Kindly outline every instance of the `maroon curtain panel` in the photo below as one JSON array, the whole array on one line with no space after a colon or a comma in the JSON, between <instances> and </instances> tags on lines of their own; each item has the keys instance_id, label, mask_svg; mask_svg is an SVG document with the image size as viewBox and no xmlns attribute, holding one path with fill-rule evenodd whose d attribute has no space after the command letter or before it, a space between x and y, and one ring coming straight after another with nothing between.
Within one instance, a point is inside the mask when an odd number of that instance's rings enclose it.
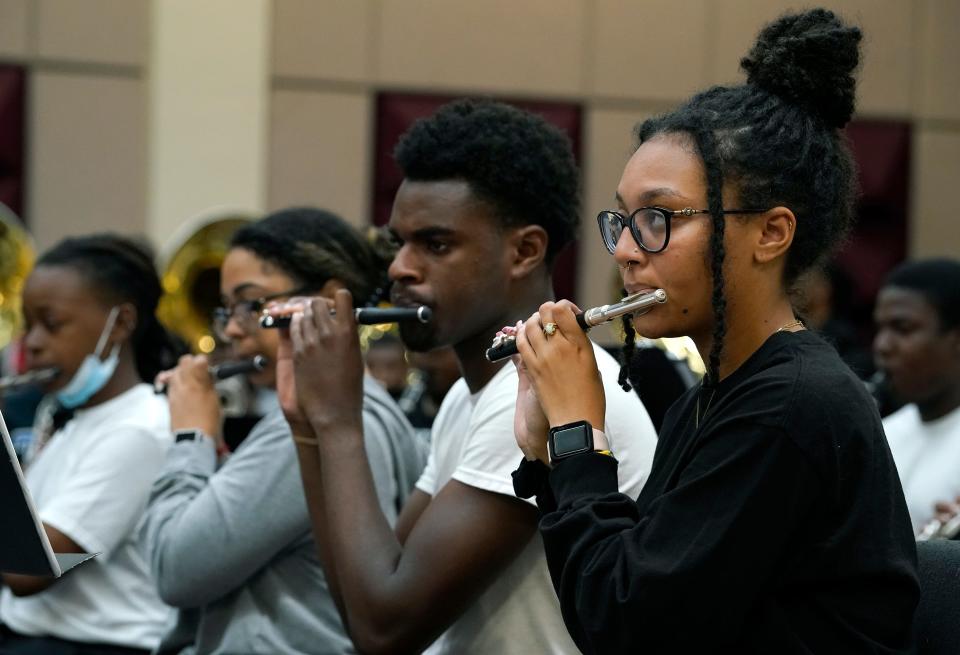
<instances>
[{"instance_id":1,"label":"maroon curtain panel","mask_svg":"<svg viewBox=\"0 0 960 655\"><path fill-rule=\"evenodd\" d=\"M867 346L873 333L872 313L876 295L887 273L907 257L908 247L909 180L911 144L911 124L903 121L857 120L847 125L846 132L859 169L860 196L857 208L857 220L848 243L839 253L836 262L851 282L850 306L845 314L855 323Z\"/></svg>"},{"instance_id":2,"label":"maroon curtain panel","mask_svg":"<svg viewBox=\"0 0 960 655\"><path fill-rule=\"evenodd\" d=\"M394 196L402 181L403 177L393 158L393 150L400 136L419 118L431 115L442 105L455 99L455 96L443 96L423 94L382 93L377 96L374 174L373 224L384 225L389 221ZM579 163L581 159L581 108L579 104L522 100L500 99L504 102L543 116L546 120L563 130L571 139L574 155ZM557 257L554 272L554 287L557 297L575 300L577 253L576 241L564 249Z\"/></svg>"},{"instance_id":3,"label":"maroon curtain panel","mask_svg":"<svg viewBox=\"0 0 960 655\"><path fill-rule=\"evenodd\" d=\"M0 64L0 201L6 205L18 216L25 219L23 212L24 185L25 81L25 73L21 67Z\"/></svg>"}]
</instances>

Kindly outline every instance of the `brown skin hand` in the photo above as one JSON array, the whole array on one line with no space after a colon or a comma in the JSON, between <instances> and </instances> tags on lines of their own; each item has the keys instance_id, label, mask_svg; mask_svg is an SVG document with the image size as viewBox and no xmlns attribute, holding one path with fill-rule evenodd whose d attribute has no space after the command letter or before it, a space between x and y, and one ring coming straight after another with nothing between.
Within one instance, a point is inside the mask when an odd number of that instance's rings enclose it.
<instances>
[{"instance_id":1,"label":"brown skin hand","mask_svg":"<svg viewBox=\"0 0 960 655\"><path fill-rule=\"evenodd\" d=\"M9 587L14 595L19 597L30 596L43 591L55 583L59 579L51 576L38 576L4 573L2 577L4 584ZM42 524L53 551L57 553L80 553L84 550L69 537L55 528L47 524Z\"/></svg>"}]
</instances>

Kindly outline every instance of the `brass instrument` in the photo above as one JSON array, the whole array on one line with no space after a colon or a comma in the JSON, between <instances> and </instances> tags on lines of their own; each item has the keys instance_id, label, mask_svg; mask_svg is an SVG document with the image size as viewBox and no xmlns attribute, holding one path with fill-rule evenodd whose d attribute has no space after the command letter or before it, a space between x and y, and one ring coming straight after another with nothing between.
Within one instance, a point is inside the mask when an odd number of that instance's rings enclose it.
<instances>
[{"instance_id":1,"label":"brass instrument","mask_svg":"<svg viewBox=\"0 0 960 655\"><path fill-rule=\"evenodd\" d=\"M159 257L161 277L164 293L160 301L157 314L163 324L186 341L194 352L211 353L217 344L211 329L213 309L220 305L220 267L228 252L230 240L235 231L252 220L251 216L239 213L205 214L185 223L166 244Z\"/></svg>"},{"instance_id":2,"label":"brass instrument","mask_svg":"<svg viewBox=\"0 0 960 655\"><path fill-rule=\"evenodd\" d=\"M14 338L22 327L22 319L21 296L24 283L35 262L35 250L31 239L20 221L10 209L0 202L0 349L6 347Z\"/></svg>"}]
</instances>

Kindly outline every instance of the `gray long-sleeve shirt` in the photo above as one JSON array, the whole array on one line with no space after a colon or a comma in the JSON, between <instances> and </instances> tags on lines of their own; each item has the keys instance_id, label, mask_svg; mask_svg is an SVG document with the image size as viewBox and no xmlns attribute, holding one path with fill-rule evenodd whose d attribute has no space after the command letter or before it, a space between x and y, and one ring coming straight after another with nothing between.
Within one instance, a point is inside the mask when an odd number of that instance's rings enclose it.
<instances>
[{"instance_id":1,"label":"gray long-sleeve shirt","mask_svg":"<svg viewBox=\"0 0 960 655\"><path fill-rule=\"evenodd\" d=\"M218 471L214 447L210 440L179 442L172 448L164 469L154 484L150 504L141 527L151 568L163 600L182 610L159 650L164 653L351 653L351 647L326 584L312 535L294 445L279 407L263 418ZM409 424L386 392L370 379L364 381L363 422L366 448L381 508L393 522L422 468L424 457Z\"/></svg>"}]
</instances>

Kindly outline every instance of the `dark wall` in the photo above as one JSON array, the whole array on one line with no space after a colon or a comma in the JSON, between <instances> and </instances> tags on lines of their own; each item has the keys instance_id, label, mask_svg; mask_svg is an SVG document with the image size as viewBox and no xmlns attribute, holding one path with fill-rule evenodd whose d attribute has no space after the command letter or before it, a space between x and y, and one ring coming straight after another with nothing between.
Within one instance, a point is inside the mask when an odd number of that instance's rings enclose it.
<instances>
[{"instance_id":1,"label":"dark wall","mask_svg":"<svg viewBox=\"0 0 960 655\"><path fill-rule=\"evenodd\" d=\"M8 65L0 65L0 201L9 207L15 214L24 219L24 183L25 105L25 73L22 68Z\"/></svg>"}]
</instances>

